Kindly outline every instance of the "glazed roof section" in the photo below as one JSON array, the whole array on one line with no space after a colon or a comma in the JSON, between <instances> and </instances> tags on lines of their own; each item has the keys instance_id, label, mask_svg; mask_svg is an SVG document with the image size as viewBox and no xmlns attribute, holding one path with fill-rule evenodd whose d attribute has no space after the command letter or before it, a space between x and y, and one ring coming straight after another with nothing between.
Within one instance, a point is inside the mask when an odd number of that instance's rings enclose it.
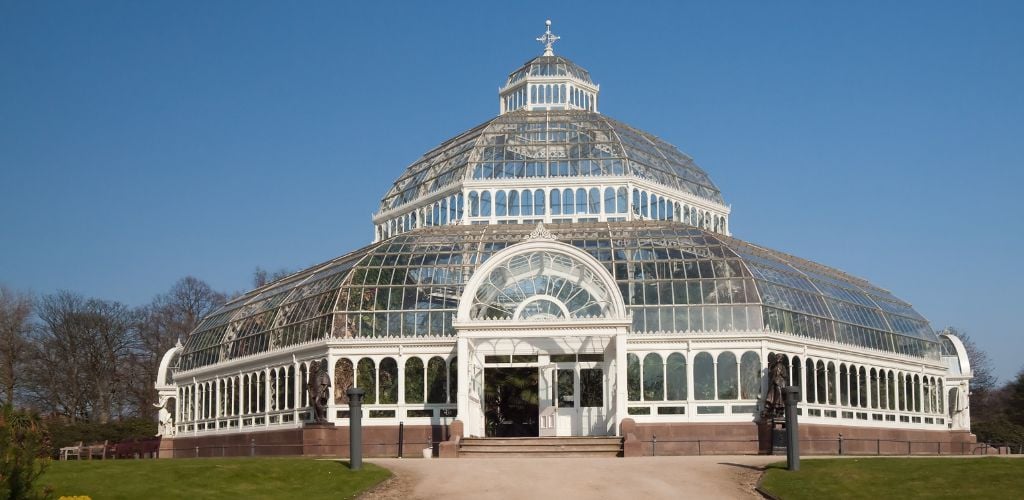
<instances>
[{"instance_id":1,"label":"glazed roof section","mask_svg":"<svg viewBox=\"0 0 1024 500\"><path fill-rule=\"evenodd\" d=\"M938 360L940 345L928 322L907 303L864 280L826 266L679 223L667 221L629 221L548 226L557 238L592 254L612 274L633 317L633 333L680 332L776 331L801 337ZM203 320L185 343L179 368L186 370L299 344L336 338L445 337L454 335L452 321L465 286L475 269L493 254L528 237L533 227L518 225L475 225L422 228L387 239L268 285L233 300Z\"/></svg>"},{"instance_id":2,"label":"glazed roof section","mask_svg":"<svg viewBox=\"0 0 1024 500\"><path fill-rule=\"evenodd\" d=\"M478 178L481 168L492 173L490 178L520 178L526 175L527 165L539 163L543 168L553 162L568 162L568 177L580 177L633 175L723 205L724 201L718 188L703 169L696 165L692 158L657 137L597 113L577 110L526 111L520 110L501 115L453 138L428 152L406 169L384 196L379 210L385 212L400 207L429 194L453 189L466 180Z\"/></svg>"},{"instance_id":3,"label":"glazed roof section","mask_svg":"<svg viewBox=\"0 0 1024 500\"><path fill-rule=\"evenodd\" d=\"M542 55L529 60L521 67L510 74L506 82L505 88L515 85L529 76L572 77L588 84L594 85L589 72L568 59L561 56L546 56Z\"/></svg>"}]
</instances>

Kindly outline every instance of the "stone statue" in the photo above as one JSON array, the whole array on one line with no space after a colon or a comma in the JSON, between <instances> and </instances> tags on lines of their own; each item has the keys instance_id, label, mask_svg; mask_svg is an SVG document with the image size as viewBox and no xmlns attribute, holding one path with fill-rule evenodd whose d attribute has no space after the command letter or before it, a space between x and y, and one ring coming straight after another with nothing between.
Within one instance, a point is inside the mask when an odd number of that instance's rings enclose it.
<instances>
[{"instance_id":1,"label":"stone statue","mask_svg":"<svg viewBox=\"0 0 1024 500\"><path fill-rule=\"evenodd\" d=\"M313 423L327 423L327 405L329 401L330 394L331 382L326 360L311 363L307 387L309 400L313 410Z\"/></svg>"},{"instance_id":2,"label":"stone statue","mask_svg":"<svg viewBox=\"0 0 1024 500\"><path fill-rule=\"evenodd\" d=\"M761 415L762 419L766 420L770 420L784 416L785 410L785 403L782 388L787 385L787 367L782 361L782 356L775 353L770 353L768 357L768 365L769 385Z\"/></svg>"}]
</instances>

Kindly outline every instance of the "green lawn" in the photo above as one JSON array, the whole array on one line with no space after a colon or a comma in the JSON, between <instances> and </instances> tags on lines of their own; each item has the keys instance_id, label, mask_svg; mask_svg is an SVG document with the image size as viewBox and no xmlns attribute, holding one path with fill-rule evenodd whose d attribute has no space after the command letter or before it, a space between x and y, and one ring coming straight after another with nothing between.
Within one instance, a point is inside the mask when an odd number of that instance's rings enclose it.
<instances>
[{"instance_id":1,"label":"green lawn","mask_svg":"<svg viewBox=\"0 0 1024 500\"><path fill-rule=\"evenodd\" d=\"M988 457L984 458L891 458L819 459L801 460L799 473L787 472L785 462L771 465L765 473L762 488L785 500L843 498L897 498L901 500L911 498L1012 498L1017 499L1024 498L1024 459Z\"/></svg>"},{"instance_id":2,"label":"green lawn","mask_svg":"<svg viewBox=\"0 0 1024 500\"><path fill-rule=\"evenodd\" d=\"M283 498L352 498L391 476L388 470L364 462L362 470L356 472L349 470L347 463L303 458L240 458L234 459L110 460L52 462L38 484L52 486L57 496L87 495L93 499L212 498L278 499Z\"/></svg>"}]
</instances>

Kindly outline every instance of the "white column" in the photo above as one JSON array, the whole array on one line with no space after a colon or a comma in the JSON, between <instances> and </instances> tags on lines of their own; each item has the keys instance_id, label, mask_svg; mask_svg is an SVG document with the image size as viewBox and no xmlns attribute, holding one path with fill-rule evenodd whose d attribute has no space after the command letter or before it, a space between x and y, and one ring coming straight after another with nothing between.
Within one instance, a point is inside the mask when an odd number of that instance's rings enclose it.
<instances>
[{"instance_id":1,"label":"white column","mask_svg":"<svg viewBox=\"0 0 1024 500\"><path fill-rule=\"evenodd\" d=\"M624 332L619 332L615 337L615 379L614 383L615 391L615 395L614 399L615 403L614 417L615 427L614 429L615 435L619 435L621 421L628 416L627 407L627 344L626 340L627 334Z\"/></svg>"}]
</instances>

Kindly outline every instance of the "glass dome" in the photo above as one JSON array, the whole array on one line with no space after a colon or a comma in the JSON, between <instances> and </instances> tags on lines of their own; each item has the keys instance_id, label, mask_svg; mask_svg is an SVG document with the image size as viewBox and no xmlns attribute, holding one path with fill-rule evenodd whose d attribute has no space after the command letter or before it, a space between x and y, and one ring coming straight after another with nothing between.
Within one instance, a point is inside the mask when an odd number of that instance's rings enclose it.
<instances>
[{"instance_id":1,"label":"glass dome","mask_svg":"<svg viewBox=\"0 0 1024 500\"><path fill-rule=\"evenodd\" d=\"M575 110L528 111L520 110L501 115L450 140L430 151L406 169L384 196L380 208L381 212L392 210L431 194L452 191L468 180L529 178L604 177L632 176L659 184L721 205L725 204L720 191L703 169L674 146L656 137L598 113Z\"/></svg>"},{"instance_id":2,"label":"glass dome","mask_svg":"<svg viewBox=\"0 0 1024 500\"><path fill-rule=\"evenodd\" d=\"M628 221L549 226L553 236L594 256L612 276L631 315L633 334L685 333L774 332L827 342L938 360L941 343L925 319L908 304L880 287L832 268L678 222L662 221ZM534 227L513 224L418 228L301 272L233 300L205 319L186 342L179 367L186 370L294 345L331 338L387 339L397 337L454 337L452 322L466 284L477 268L495 253L528 238ZM518 318L553 318L599 314L605 291L593 287L563 298L547 283L533 285L547 304L505 294L506 300L491 300L503 314L519 314ZM520 273L509 270L505 279L497 279L491 298L500 297ZM571 263L557 263L567 276L574 276ZM538 262L520 261L516 266L540 265L543 255Z\"/></svg>"}]
</instances>

